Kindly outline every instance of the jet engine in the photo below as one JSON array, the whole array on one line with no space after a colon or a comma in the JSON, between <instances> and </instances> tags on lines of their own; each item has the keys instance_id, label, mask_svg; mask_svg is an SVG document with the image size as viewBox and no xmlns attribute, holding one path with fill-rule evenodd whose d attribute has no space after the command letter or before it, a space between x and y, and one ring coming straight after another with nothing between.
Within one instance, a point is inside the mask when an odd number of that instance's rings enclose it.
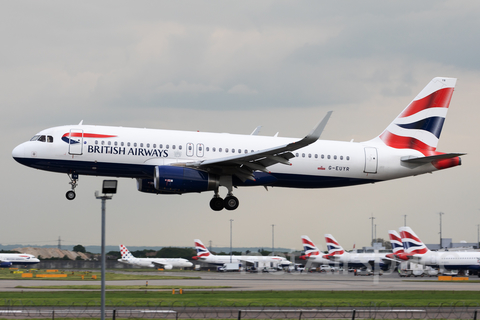
<instances>
[{"instance_id":1,"label":"jet engine","mask_svg":"<svg viewBox=\"0 0 480 320\"><path fill-rule=\"evenodd\" d=\"M219 187L219 177L208 173L207 172L184 167L166 166L156 166L155 168L153 181L155 190L159 193L171 193L178 194L194 192L200 192L214 190Z\"/></svg>"},{"instance_id":2,"label":"jet engine","mask_svg":"<svg viewBox=\"0 0 480 320\"><path fill-rule=\"evenodd\" d=\"M12 266L12 262L1 262L0 265L0 267L5 268L10 267Z\"/></svg>"},{"instance_id":3,"label":"jet engine","mask_svg":"<svg viewBox=\"0 0 480 320\"><path fill-rule=\"evenodd\" d=\"M167 264L162 267L166 270L170 270L174 267L171 265Z\"/></svg>"}]
</instances>

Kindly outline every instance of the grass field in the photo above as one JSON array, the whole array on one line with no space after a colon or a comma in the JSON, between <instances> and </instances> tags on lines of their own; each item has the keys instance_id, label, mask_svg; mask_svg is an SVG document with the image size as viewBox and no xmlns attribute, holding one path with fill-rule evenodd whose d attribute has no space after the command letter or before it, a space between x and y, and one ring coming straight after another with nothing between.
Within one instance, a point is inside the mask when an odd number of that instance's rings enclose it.
<instances>
[{"instance_id":1,"label":"grass field","mask_svg":"<svg viewBox=\"0 0 480 320\"><path fill-rule=\"evenodd\" d=\"M410 306L449 305L456 304L461 305L478 306L480 301L480 292L476 291L371 291L249 291L242 292L210 291L190 291L186 289L182 295L172 293L168 291L151 290L135 291L108 291L106 295L107 305L112 306L120 305L181 306L248 306L252 305L261 306L317 306L324 305L347 306L363 306L367 305L386 306ZM60 292L0 292L0 305L98 305L100 301L100 292L68 291Z\"/></svg>"}]
</instances>

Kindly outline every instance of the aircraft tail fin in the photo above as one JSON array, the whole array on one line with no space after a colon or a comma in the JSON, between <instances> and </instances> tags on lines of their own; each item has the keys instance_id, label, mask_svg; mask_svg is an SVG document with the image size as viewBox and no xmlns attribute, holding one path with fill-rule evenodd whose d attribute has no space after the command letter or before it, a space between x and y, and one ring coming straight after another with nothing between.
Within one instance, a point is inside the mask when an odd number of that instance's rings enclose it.
<instances>
[{"instance_id":1,"label":"aircraft tail fin","mask_svg":"<svg viewBox=\"0 0 480 320\"><path fill-rule=\"evenodd\" d=\"M426 247L426 246L414 232L410 227L400 227L399 229L402 240L403 246L404 246L405 254L409 256L421 256L431 251Z\"/></svg>"},{"instance_id":2,"label":"aircraft tail fin","mask_svg":"<svg viewBox=\"0 0 480 320\"><path fill-rule=\"evenodd\" d=\"M392 248L393 254L399 254L404 253L404 249L402 240L399 234L394 230L389 230L389 235L390 241Z\"/></svg>"},{"instance_id":3,"label":"aircraft tail fin","mask_svg":"<svg viewBox=\"0 0 480 320\"><path fill-rule=\"evenodd\" d=\"M344 254L345 252L345 250L343 248L336 240L331 234L325 234L325 239L327 244L328 252L328 256L339 256Z\"/></svg>"},{"instance_id":4,"label":"aircraft tail fin","mask_svg":"<svg viewBox=\"0 0 480 320\"><path fill-rule=\"evenodd\" d=\"M399 149L414 149L420 151L426 155L432 155L424 153L435 151L437 146L457 79L453 78L440 77L436 77L428 84L382 133L378 138L388 146Z\"/></svg>"},{"instance_id":5,"label":"aircraft tail fin","mask_svg":"<svg viewBox=\"0 0 480 320\"><path fill-rule=\"evenodd\" d=\"M197 253L197 257L193 257L196 261L198 258L202 258L207 257L212 255L208 249L199 239L195 239L194 241Z\"/></svg>"},{"instance_id":6,"label":"aircraft tail fin","mask_svg":"<svg viewBox=\"0 0 480 320\"><path fill-rule=\"evenodd\" d=\"M306 257L315 256L320 254L320 251L316 246L311 240L308 236L305 235L301 236L301 237Z\"/></svg>"},{"instance_id":7,"label":"aircraft tail fin","mask_svg":"<svg viewBox=\"0 0 480 320\"><path fill-rule=\"evenodd\" d=\"M136 258L130 253L130 252L127 248L127 247L121 244L119 246L122 260L132 260Z\"/></svg>"}]
</instances>

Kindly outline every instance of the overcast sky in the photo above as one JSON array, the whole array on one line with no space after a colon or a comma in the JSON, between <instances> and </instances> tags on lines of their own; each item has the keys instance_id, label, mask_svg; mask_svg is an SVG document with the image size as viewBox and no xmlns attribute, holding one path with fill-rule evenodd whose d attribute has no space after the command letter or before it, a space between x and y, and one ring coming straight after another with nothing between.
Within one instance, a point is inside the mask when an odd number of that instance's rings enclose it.
<instances>
[{"instance_id":1,"label":"overcast sky","mask_svg":"<svg viewBox=\"0 0 480 320\"><path fill-rule=\"evenodd\" d=\"M65 193L69 188L67 175L35 170L16 163L11 156L12 149L45 128L76 123L157 128L250 134L256 126L263 125L261 134L303 138L330 109L334 112L321 138L331 140L368 140L378 135L434 76L459 78L438 147L442 152L466 152L461 166L425 175L375 184L343 188L310 190L272 188L267 192L263 187L235 189L240 205L237 210L214 212L208 207L212 192L176 196L142 194L137 191L134 179L120 179L118 193L107 205L107 245L192 246L195 237L218 246L229 246L230 219L233 219L233 246L271 246L273 223L276 246L301 249L300 236L306 234L320 247L325 249L324 233L331 233L347 249L368 245L371 238L371 215L375 217L377 237L388 238L387 230L402 227L406 213L408 223L425 243L439 243L439 212L443 212L443 237L475 242L480 221L479 184L480 176L479 158L480 18L480 1L169 1L81 1L5 1L0 4L0 91L2 144L0 161L2 216L0 244L54 244L60 235L65 245L95 245L100 243L100 202L94 198L94 190L100 190L103 178L81 176L75 201L65 200Z\"/></svg>"}]
</instances>

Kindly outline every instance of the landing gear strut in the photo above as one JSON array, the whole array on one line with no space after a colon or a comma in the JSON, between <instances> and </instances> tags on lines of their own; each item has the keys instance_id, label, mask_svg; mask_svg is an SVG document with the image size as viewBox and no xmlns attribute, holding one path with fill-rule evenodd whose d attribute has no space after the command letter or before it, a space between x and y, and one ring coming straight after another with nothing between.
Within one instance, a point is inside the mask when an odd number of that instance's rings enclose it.
<instances>
[{"instance_id":1,"label":"landing gear strut","mask_svg":"<svg viewBox=\"0 0 480 320\"><path fill-rule=\"evenodd\" d=\"M72 174L68 174L69 177L71 181L71 182L68 183L71 185L71 190L67 191L66 196L67 200L71 200L75 199L76 195L75 190L76 186L77 188L78 174L74 173Z\"/></svg>"}]
</instances>

